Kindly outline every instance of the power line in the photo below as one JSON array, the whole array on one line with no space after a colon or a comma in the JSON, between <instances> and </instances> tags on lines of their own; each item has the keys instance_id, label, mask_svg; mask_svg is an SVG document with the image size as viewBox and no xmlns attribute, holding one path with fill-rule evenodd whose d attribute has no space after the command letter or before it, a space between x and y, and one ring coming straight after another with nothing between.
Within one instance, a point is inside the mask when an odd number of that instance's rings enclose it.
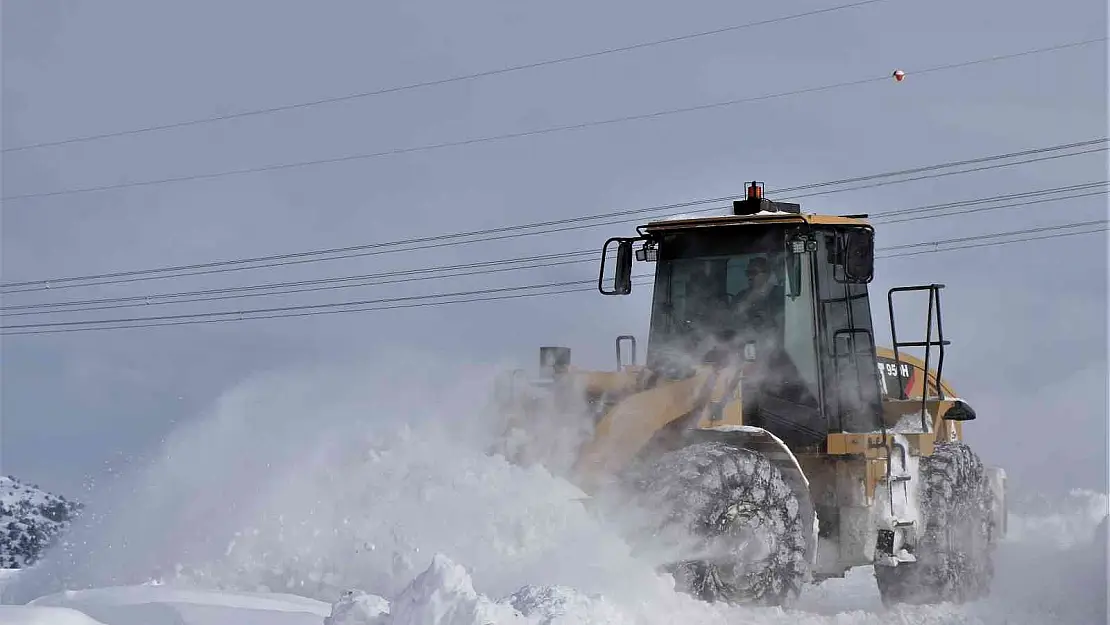
<instances>
[{"instance_id":1,"label":"power line","mask_svg":"<svg viewBox=\"0 0 1110 625\"><path fill-rule=\"evenodd\" d=\"M1109 220L1104 219L1050 226L1038 227L1002 233L995 233L983 235L978 235L949 239L941 241L912 243L886 247L881 250L899 250L947 244L980 241L985 239L1061 230L1107 224Z\"/></svg>"},{"instance_id":2,"label":"power line","mask_svg":"<svg viewBox=\"0 0 1110 625\"><path fill-rule=\"evenodd\" d=\"M375 307L317 311L259 316L242 319L209 319L113 326L102 326L86 328L71 328L40 331L0 332L0 336L7 335L31 335L121 329L141 328L216 323L231 321L313 316L323 314L333 314L347 312L363 312L455 304L553 295L567 293L594 291L594 287L586 288L575 287L550 291L501 295L451 300L429 303L410 303ZM581 284L594 283L595 279L579 281ZM646 276L634 276L634 282L638 279Z\"/></svg>"},{"instance_id":3,"label":"power line","mask_svg":"<svg viewBox=\"0 0 1110 625\"><path fill-rule=\"evenodd\" d=\"M569 287L550 291L543 291L497 295L486 297L463 298L433 302L414 302L383 306L321 310L291 313L282 313L260 316L186 320L138 324L59 328L43 330L28 329L16 332L0 332L0 336L38 335L62 333L144 328L215 323L309 316L344 313L381 311L386 310L440 306L463 303L524 298L593 291L594 287L585 288ZM1059 233L1036 237L991 243L979 244L880 256L877 259L887 259L929 253L938 253L991 246L1050 239L1105 232L1106 228L1081 232ZM634 276L634 282L641 285L650 283L637 280L652 276L644 275ZM594 283L595 279L579 281L581 284Z\"/></svg>"},{"instance_id":4,"label":"power line","mask_svg":"<svg viewBox=\"0 0 1110 625\"><path fill-rule=\"evenodd\" d=\"M1105 187L1110 181L1104 180L1094 182L1082 183L995 196L970 200L965 200L929 205L921 207L875 213L870 216L873 221L882 221L886 223L896 223L900 221L908 221L912 218L902 220L888 221L890 217L923 213L932 213L939 210L971 206L1014 199L1039 198L1043 196L1051 196L1043 200L1037 199L1030 203L1036 203L1043 201L1052 201L1069 198L1057 195L1064 192L1081 191L1098 187ZM948 213L938 216L945 216L951 214L962 214L975 211L961 211L957 213ZM993 206L975 210L993 210L1000 207ZM1014 206L1028 205L1029 203L1021 203ZM1094 193L1098 195L1103 193Z\"/></svg>"},{"instance_id":5,"label":"power line","mask_svg":"<svg viewBox=\"0 0 1110 625\"><path fill-rule=\"evenodd\" d=\"M88 300L80 304L67 302L36 304L23 307L30 308L56 307L66 305L85 305L81 307L58 310L34 310L29 312L3 313L2 317L81 312L111 309L203 302L220 300L283 295L368 286L378 286L427 280L437 280L522 270L546 268L597 261L593 258L579 258L585 254L595 255L595 249L565 254L551 255L563 259L529 265L499 267L442 275L426 275L388 280L375 280L370 276L365 277L368 281L356 281L352 278L327 278L319 280L302 281L303 286L259 293L244 293L244 291L272 288L261 285L210 290L217 293L196 297L186 297L191 294L166 294L155 296L136 296L121 298L107 298L100 300ZM514 260L519 263L535 260L525 257ZM419 272L431 272L437 269L423 269ZM566 260L567 257L580 257L574 260ZM346 283L333 284L341 280ZM112 303L129 301L134 303ZM322 286L311 286L318 283Z\"/></svg>"},{"instance_id":6,"label":"power line","mask_svg":"<svg viewBox=\"0 0 1110 625\"><path fill-rule=\"evenodd\" d=\"M524 131L445 142L316 160L303 161L150 180L9 196L0 199L8 201L76 194L210 179L320 165L327 165L360 160L493 142L658 118L673 115L702 111L771 99L861 85L890 79L889 75L885 75L775 93L691 106L666 109L650 113L638 114ZM1107 37L1092 39L955 63L913 70L907 73L925 74L1060 50L1105 41Z\"/></svg>"},{"instance_id":7,"label":"power line","mask_svg":"<svg viewBox=\"0 0 1110 625\"><path fill-rule=\"evenodd\" d=\"M1055 202L1097 196L1106 196L1105 191L1051 197L1042 199L983 207L972 208L944 213L934 214L915 215L899 219L887 220L876 223L886 225L926 219L949 217L996 210L1036 205L1048 202Z\"/></svg>"},{"instance_id":8,"label":"power line","mask_svg":"<svg viewBox=\"0 0 1110 625\"><path fill-rule=\"evenodd\" d=\"M219 311L81 321L66 321L11 325L6 326L4 334L20 334L43 329L74 328L94 328L98 326L155 322L181 322L189 320L218 319L232 320L253 318L257 315L277 317L287 316L281 313L291 313L394 303L423 301L433 299L476 296L561 287L592 283L597 279L491 288L468 291L372 299L226 311ZM1016 236L1099 225L1104 227L1110 220L1095 220L1061 225L1033 228L1010 232L996 233L880 248L876 251L912 249L917 247L949 245L948 249L960 249L959 244L995 238ZM885 258L897 257L902 254L879 256Z\"/></svg>"},{"instance_id":9,"label":"power line","mask_svg":"<svg viewBox=\"0 0 1110 625\"><path fill-rule=\"evenodd\" d=\"M1051 234L1000 241L962 245L956 247L931 249L876 256L877 259L900 258L949 251L991 247L1015 243L1052 239L1098 233L1107 231L1106 227L1074 232L1060 232Z\"/></svg>"},{"instance_id":10,"label":"power line","mask_svg":"<svg viewBox=\"0 0 1110 625\"><path fill-rule=\"evenodd\" d=\"M872 4L886 0L864 0L800 13L654 40L529 63L515 65L473 73L379 89L277 106L246 110L240 112L118 131L26 145L2 149L3 153L21 151L178 128L306 108L423 88L488 77L594 58L732 32L753 27L768 25Z\"/></svg>"},{"instance_id":11,"label":"power line","mask_svg":"<svg viewBox=\"0 0 1110 625\"><path fill-rule=\"evenodd\" d=\"M944 172L890 181L883 181L831 190L820 193L814 193L778 198L780 200L792 200L819 195L854 191L923 180L968 173L975 173L988 170L1076 156L1108 151L1106 147L1101 147L1064 154L1059 154L1027 159L1010 163L986 165L950 172ZM690 211L694 213L704 213L717 210L717 206L712 208Z\"/></svg>"},{"instance_id":12,"label":"power line","mask_svg":"<svg viewBox=\"0 0 1110 625\"><path fill-rule=\"evenodd\" d=\"M555 232L607 225L626 223L635 220L618 220L616 221L584 226L572 226L559 229L549 230L545 232L538 232L526 233L519 235L503 235L495 237L488 237L485 239L478 239L483 241L488 240L514 238L518 236L526 236L534 234L550 233ZM413 272L420 272L437 271L436 267L420 270L405 270L397 272L387 272L384 274L379 274L372 277L381 277L387 275L394 275L405 274ZM296 261L288 261L273 263L265 266L273 266L297 263L298 262L314 262L311 260L302 260ZM195 275L205 273L217 273L222 270L210 270L204 271L194 272L190 274L180 274L173 276L164 276L167 277L178 277L182 275ZM93 283L74 286L90 286L100 284L108 284L131 281L136 279L129 280L116 280L99 283ZM416 248L408 248L404 250L396 250L399 251L408 251L416 249L422 249L438 247L444 244L431 244ZM342 257L344 258L355 256L361 256L382 253L380 250L376 252L366 252ZM510 259L506 261L493 261L495 264L501 262L514 262L518 260L524 261L528 259ZM1070 199L1083 196L1073 196L1067 197L1053 198L1053 201L1057 200ZM476 264L467 264L462 266L479 266L485 263L478 263ZM450 268L450 266L437 268L441 270ZM1004 208L1010 206L1000 206L992 208ZM919 207L919 209L909 209L912 210L918 210L925 207ZM1009 205L1012 206L1017 206L1021 204ZM320 259L323 260L334 260L332 259ZM583 251L580 253L587 253L587 251ZM353 277L350 279L357 279L357 277ZM957 174L962 172L953 172ZM944 207L949 205L940 205ZM889 215L894 213L885 213ZM476 241L468 241L467 243Z\"/></svg>"},{"instance_id":13,"label":"power line","mask_svg":"<svg viewBox=\"0 0 1110 625\"><path fill-rule=\"evenodd\" d=\"M218 288L190 291L163 293L135 296L78 300L70 300L66 302L30 304L2 307L3 310L31 309L59 305L81 305L110 302L134 301L175 297L205 295L273 288L279 288L385 278L472 268L556 259L585 254L594 254L597 250L582 250L580 251L472 262L449 265L438 265L415 269L395 270L373 273L294 281L274 282L243 286Z\"/></svg>"},{"instance_id":14,"label":"power line","mask_svg":"<svg viewBox=\"0 0 1110 625\"><path fill-rule=\"evenodd\" d=\"M1066 154L1058 154L1031 158L1011 163L984 165L952 172L944 172L901 179L896 181L885 181L832 190L824 193L835 193L846 192L891 185L924 180L953 175L972 173L1016 165L1026 164L1101 152L1105 152L1107 147L1099 147ZM796 198L805 196L793 196Z\"/></svg>"},{"instance_id":15,"label":"power line","mask_svg":"<svg viewBox=\"0 0 1110 625\"><path fill-rule=\"evenodd\" d=\"M441 243L447 240L589 221L617 216L657 212L738 199L741 194L643 208L465 232L452 233L336 248L168 267L0 284L0 288L36 285L42 285L46 288L66 288L58 283L105 278L123 277L215 267L223 267L275 260L282 260L424 243L436 244L360 254L351 254L307 261L283 262L221 270L225 271L264 268L300 262L316 262L399 251L411 251L534 235L630 222L625 220L508 236L491 236L453 243ZM1085 141L950 162L915 168L780 189L777 193L783 193L920 172L1067 149L1106 142L1106 138ZM1046 159L1070 157L1107 150L1103 147L1096 149L999 164L993 166L853 187L845 190L857 190L898 183L1031 163ZM779 199L799 199L841 191L829 190ZM91 286L131 281L125 280L94 283L74 286ZM212 272L201 271L167 277L199 275ZM4 293L13 293L36 289L23 289ZM711 207L710 212L721 207Z\"/></svg>"},{"instance_id":16,"label":"power line","mask_svg":"<svg viewBox=\"0 0 1110 625\"><path fill-rule=\"evenodd\" d=\"M593 279L552 283L543 283L511 287L501 287L439 294L407 296L338 302L252 309L234 311L208 312L126 318L91 321L71 321L34 324L10 325L5 327L13 329L23 329L39 327L58 327L154 321L167 321L248 315L335 308L340 307L422 300L439 298L478 295L584 284L593 282Z\"/></svg>"},{"instance_id":17,"label":"power line","mask_svg":"<svg viewBox=\"0 0 1110 625\"><path fill-rule=\"evenodd\" d=\"M592 221L621 216L641 215L728 201L744 197L740 194L582 216L477 230L418 237L350 246L192 264L5 283L0 284L4 294L53 289L92 286L273 267L306 262L317 262L386 253L435 248L626 223L631 220L625 220L525 233L519 231ZM1042 157L960 171L935 173L941 169L1062 151L1107 142L1107 137L1097 139L1087 140L899 170L779 189L774 193L789 193L926 172L933 174L910 179L873 183L850 188L856 190L876 186L972 172L992 168L1015 166L1040 161ZM1104 146L1093 150L1053 155L1044 158L1062 158L1107 150ZM780 199L797 199L832 193L839 190L825 190ZM200 270L164 276L156 274L190 271ZM102 280L85 284L67 283ZM416 244L430 244L417 247L402 247ZM473 237L482 237L466 241L454 241ZM716 206L706 210L720 210ZM14 287L35 287L19 289ZM337 255L324 258L315 257Z\"/></svg>"},{"instance_id":18,"label":"power line","mask_svg":"<svg viewBox=\"0 0 1110 625\"><path fill-rule=\"evenodd\" d=\"M356 275L177 292L30 304L3 307L3 317L80 312L111 309L192 303L219 300L282 295L317 291L433 280L594 262L594 258L580 258L596 254L597 250L578 250L570 252L531 256ZM905 219L890 221L885 223L954 216L972 212L985 211L1062 201L1103 194L1093 193L1067 196L1055 195L1062 191L1086 189L1106 185L1108 181L1099 181L918 207L889 211L876 215L876 219L908 214ZM1038 197L1031 201L982 207L936 215L930 212L1005 200ZM442 274L448 270L461 273ZM389 281L382 278L398 278Z\"/></svg>"},{"instance_id":19,"label":"power line","mask_svg":"<svg viewBox=\"0 0 1110 625\"><path fill-rule=\"evenodd\" d=\"M327 314L380 311L407 308L417 308L486 301L524 298L593 291L595 287L585 288L572 287L558 290L511 294L486 297L464 298L434 302L407 303L384 306L327 310L237 318L189 320L154 323L106 326L67 328L44 330L28 330L17 332L0 332L0 335L37 335L61 333L143 328L216 323L280 318L313 316ZM1100 229L1083 232L1059 233L1037 237L992 243L971 245L882 256L877 258L885 259L929 253L936 253L1023 242L1106 232L1105 227ZM636 281L649 276L634 276L634 283L644 285L643 281ZM594 283L592 279L581 283Z\"/></svg>"}]
</instances>

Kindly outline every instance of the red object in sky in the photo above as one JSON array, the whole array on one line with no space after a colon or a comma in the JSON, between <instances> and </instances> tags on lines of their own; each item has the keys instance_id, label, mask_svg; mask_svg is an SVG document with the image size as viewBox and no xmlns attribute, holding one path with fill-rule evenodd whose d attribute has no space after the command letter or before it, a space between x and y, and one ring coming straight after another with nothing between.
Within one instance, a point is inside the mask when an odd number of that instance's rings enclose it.
<instances>
[{"instance_id":1,"label":"red object in sky","mask_svg":"<svg viewBox=\"0 0 1110 625\"><path fill-rule=\"evenodd\" d=\"M892 75L896 81L900 82L904 79L905 75L904 71L900 70L895 70Z\"/></svg>"}]
</instances>

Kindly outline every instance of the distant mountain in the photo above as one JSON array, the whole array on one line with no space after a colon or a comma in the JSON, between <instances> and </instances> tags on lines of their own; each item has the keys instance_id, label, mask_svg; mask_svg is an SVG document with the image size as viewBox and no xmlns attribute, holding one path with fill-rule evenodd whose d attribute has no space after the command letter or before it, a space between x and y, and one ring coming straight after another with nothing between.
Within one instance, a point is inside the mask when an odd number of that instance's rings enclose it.
<instances>
[{"instance_id":1,"label":"distant mountain","mask_svg":"<svg viewBox=\"0 0 1110 625\"><path fill-rule=\"evenodd\" d=\"M64 497L46 492L33 485L26 485L12 477L0 476L0 569L15 569L28 567L36 562L48 547L52 546L69 525L81 508L81 504L68 500Z\"/></svg>"}]
</instances>

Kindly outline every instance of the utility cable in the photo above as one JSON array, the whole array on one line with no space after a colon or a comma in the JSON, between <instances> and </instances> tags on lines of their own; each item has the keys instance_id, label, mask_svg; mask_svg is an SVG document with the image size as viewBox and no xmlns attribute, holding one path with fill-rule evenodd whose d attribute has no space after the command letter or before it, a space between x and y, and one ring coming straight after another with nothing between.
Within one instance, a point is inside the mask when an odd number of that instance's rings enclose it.
<instances>
[{"instance_id":1,"label":"utility cable","mask_svg":"<svg viewBox=\"0 0 1110 625\"><path fill-rule=\"evenodd\" d=\"M1103 219L1050 226L1046 226L1001 233L995 233L948 239L942 241L924 242L891 246L876 249L877 251L900 250L932 246L978 241L986 239L1035 233L1107 224L1109 220Z\"/></svg>"},{"instance_id":2,"label":"utility cable","mask_svg":"<svg viewBox=\"0 0 1110 625\"><path fill-rule=\"evenodd\" d=\"M92 286L254 269L308 262L317 262L404 251L411 251L489 241L626 223L632 220L625 220L524 233L518 231L592 221L621 216L642 215L737 199L744 196L740 194L546 221L333 248L192 264L74 276L68 276L0 284L3 294L52 289ZM961 174L969 171L936 172L941 169L1062 151L1107 142L1107 137L937 164L779 189L774 193L788 193L925 172L934 172L914 180ZM1029 159L1008 163L994 163L991 167L1006 167L1036 162L1041 159ZM828 190L793 196L789 199L816 196L837 191ZM1082 155L1090 151L1076 153L1056 154L1048 158ZM68 283L98 280L87 284ZM1091 151L1105 151L1105 145ZM876 183L851 189L868 188ZM418 247L402 247L424 243ZM715 206L710 211L721 210Z\"/></svg>"},{"instance_id":3,"label":"utility cable","mask_svg":"<svg viewBox=\"0 0 1110 625\"><path fill-rule=\"evenodd\" d=\"M59 310L37 310L10 313L4 312L2 317L81 312L125 308L143 307L172 304L181 304L253 297L273 296L370 286L378 286L427 280L437 280L533 269L538 269L590 262L596 264L595 250L585 250L592 258L581 258L583 252L576 252L553 256L577 258L573 260L555 260L537 264L490 268L443 275L428 275L400 278L390 280L352 281L336 284L325 284L336 280L304 281L307 285L294 288L284 288L273 291L246 293L235 292L239 290L256 290L260 287L233 287L221 290L229 292L225 294L207 294L203 296L178 299L181 295L143 296L135 296L124 298L108 298L107 301L116 300L130 301L132 303L105 303L107 300L92 300L84 306ZM30 306L37 307L57 306L60 304L38 304ZM326 283L320 286L311 286L313 282ZM516 262L523 262L530 259L524 258Z\"/></svg>"},{"instance_id":4,"label":"utility cable","mask_svg":"<svg viewBox=\"0 0 1110 625\"><path fill-rule=\"evenodd\" d=\"M872 222L880 226L919 220L949 217L1005 209L1038 205L1050 202L1056 202L1098 196L1106 196L1106 191L1048 197L1021 202L988 206L982 206L960 210L954 210L949 212L932 214L918 214L899 219L892 219Z\"/></svg>"},{"instance_id":5,"label":"utility cable","mask_svg":"<svg viewBox=\"0 0 1110 625\"><path fill-rule=\"evenodd\" d=\"M265 308L247 309L235 311L206 312L87 321L71 321L34 324L10 325L5 327L13 329L22 329L38 327L58 327L153 321L169 321L187 319L198 319L229 316L239 316L282 312L326 309L339 307L398 302L477 295L585 284L594 280L579 280L563 282L546 283L509 287L502 287L458 292L350 301Z\"/></svg>"},{"instance_id":6,"label":"utility cable","mask_svg":"<svg viewBox=\"0 0 1110 625\"><path fill-rule=\"evenodd\" d=\"M542 291L497 295L486 297L462 298L432 302L413 302L382 306L325 310L289 313L279 313L261 316L187 320L121 325L107 325L88 327L75 327L41 330L29 329L13 332L0 332L0 336L39 335L62 333L128 329L200 324L296 317L302 317L329 314L379 311L406 308L430 307L455 304L545 296L570 293L593 292L595 288L569 287L550 291ZM876 258L887 259L929 253L937 253L990 246L1105 232L1106 228L1083 232L1059 233L1037 237L992 243L971 245L882 256ZM634 275L634 283L642 285L650 284L650 275ZM594 279L581 281L581 284L594 283Z\"/></svg>"},{"instance_id":7,"label":"utility cable","mask_svg":"<svg viewBox=\"0 0 1110 625\"><path fill-rule=\"evenodd\" d=\"M882 221L886 223L894 223L887 220L891 217L924 213L932 213L939 210L971 206L1015 199L1039 198L1043 196L1050 196L1042 201L1049 201L1061 198L1060 193L1076 191L1083 191L1099 187L1105 187L1110 181L1102 180L1093 182L1082 183L994 196L972 200L964 200L930 205L914 208L880 212L871 214L869 218L874 221ZM1094 195L1106 193L1103 191ZM1043 200L1037 199L1033 203ZM990 206L987 210L995 208Z\"/></svg>"},{"instance_id":8,"label":"utility cable","mask_svg":"<svg viewBox=\"0 0 1110 625\"><path fill-rule=\"evenodd\" d=\"M83 305L118 302L135 302L169 298L186 297L240 292L321 284L328 284L372 280L402 276L416 276L412 280L425 279L417 274L436 274L440 272L541 261L596 254L597 250L582 250L571 252L546 254L446 265L437 265L415 269L393 270L368 274L347 275L305 280L274 282L249 285L120 297L71 300L61 302L29 304L2 307L2 310L20 310L69 305Z\"/></svg>"},{"instance_id":9,"label":"utility cable","mask_svg":"<svg viewBox=\"0 0 1110 625\"><path fill-rule=\"evenodd\" d=\"M721 34L864 6L886 0L864 0L855 2L773 18L739 24L618 47L613 47L580 54L521 64L440 79L419 82L284 105L253 109L227 114L136 128L132 129L31 144L3 149L3 153L21 151L178 128L312 107L353 100L477 79L594 58Z\"/></svg>"},{"instance_id":10,"label":"utility cable","mask_svg":"<svg viewBox=\"0 0 1110 625\"><path fill-rule=\"evenodd\" d=\"M237 318L189 320L139 324L35 330L31 329L17 332L0 332L0 336L7 335L40 335L62 333L144 328L229 322L294 317L301 317L340 313L367 312L408 308L430 307L455 304L556 295L570 293L593 292L596 287L584 288L569 287L565 289L458 299L433 302L404 303L393 305L335 310L327 310ZM1107 231L1103 228L1086 232L1060 233L1031 238L992 243L906 253L879 257L885 259L929 253L937 253L997 245L1058 238ZM634 283L642 285L650 284L650 275L634 276ZM637 281L643 278L649 278L647 281ZM582 283L594 283L593 279Z\"/></svg>"},{"instance_id":11,"label":"utility cable","mask_svg":"<svg viewBox=\"0 0 1110 625\"><path fill-rule=\"evenodd\" d=\"M419 301L430 299L477 296L591 283L595 280L542 283L520 286L491 288L469 291L336 302L226 311L220 311L82 321L69 321L8 325L4 329L14 331L74 327L93 327L101 325L172 321L229 317L238 318L247 318L252 315L267 315L290 312L324 310L340 307L361 306L376 304ZM1098 225L1105 226L1110 220L1089 221L1026 229L1012 232L996 233L879 248L875 251L903 250L927 246L958 245L944 249L959 249L958 244L996 238L1038 233ZM881 256L885 258L895 257L900 254Z\"/></svg>"},{"instance_id":12,"label":"utility cable","mask_svg":"<svg viewBox=\"0 0 1110 625\"><path fill-rule=\"evenodd\" d=\"M650 113L636 114L564 125L451 141L322 159L301 161L140 181L7 196L0 199L10 201L78 194L147 186L196 181L322 165L328 165L346 162L474 145L631 122L656 119L668 116L722 108L759 101L862 85L890 79L889 75L884 75L717 102L659 110ZM1106 40L1106 37L1070 43L913 70L906 73L925 74L1022 57L1029 55L1056 51Z\"/></svg>"},{"instance_id":13,"label":"utility cable","mask_svg":"<svg viewBox=\"0 0 1110 625\"><path fill-rule=\"evenodd\" d=\"M1075 232L1060 232L1051 234L1020 238L1003 241L996 241L949 247L938 247L934 249L929 249L876 256L876 259L885 259L907 257L956 250L960 250L999 246L1014 243L1052 239L1106 232L1107 228L1103 227Z\"/></svg>"},{"instance_id":14,"label":"utility cable","mask_svg":"<svg viewBox=\"0 0 1110 625\"><path fill-rule=\"evenodd\" d=\"M143 324L111 326L102 326L87 328L70 328L41 331L0 332L0 336L9 335L32 335L118 329L142 328L213 323L233 321L313 316L323 314L333 314L345 312L362 312L444 305L485 301L513 299L581 292L595 291L596 287L584 288L576 287L555 290L459 299L428 303L406 303L376 307L355 308L339 310L329 310L257 316L238 319L212 319L177 321ZM634 284L645 284L635 280L646 276L634 276ZM582 280L580 284L593 283L596 280Z\"/></svg>"},{"instance_id":15,"label":"utility cable","mask_svg":"<svg viewBox=\"0 0 1110 625\"><path fill-rule=\"evenodd\" d=\"M596 250L587 249L568 252L402 270L294 281L277 282L189 291L6 306L2 308L4 317L60 313L84 312L97 310L199 302L250 297L272 296L306 292L433 280L549 267L595 261ZM1105 194L1101 192L1072 195L1058 195L1061 191L1080 190L1107 185L1107 180L995 196L884 212L875 216L876 219L908 214L907 218L884 222L889 223L961 215L967 213L1042 204ZM974 208L934 215L927 212L979 205L1000 200L1038 197L1030 201ZM460 273L441 274L448 271L455 271Z\"/></svg>"},{"instance_id":16,"label":"utility cable","mask_svg":"<svg viewBox=\"0 0 1110 625\"><path fill-rule=\"evenodd\" d=\"M912 182L960 174L971 173L1012 166L1083 155L1107 151L1107 146L1063 154L1059 154L1027 159L1010 163L1006 163L987 165L955 171L937 173L892 181L885 181L832 190L819 193L814 193L777 198L782 201L792 200L819 195L854 191L908 182ZM695 213L710 212L719 208L712 207L708 209L702 209L690 212Z\"/></svg>"}]
</instances>

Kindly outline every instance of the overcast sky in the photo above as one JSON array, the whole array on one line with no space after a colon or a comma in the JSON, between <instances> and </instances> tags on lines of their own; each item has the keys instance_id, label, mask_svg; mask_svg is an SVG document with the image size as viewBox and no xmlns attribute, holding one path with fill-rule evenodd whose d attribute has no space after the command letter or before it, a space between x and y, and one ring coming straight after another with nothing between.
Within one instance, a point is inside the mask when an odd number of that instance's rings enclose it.
<instances>
[{"instance_id":1,"label":"overcast sky","mask_svg":"<svg viewBox=\"0 0 1110 625\"><path fill-rule=\"evenodd\" d=\"M566 132L251 174L3 202L3 283L296 252L555 219L740 193L746 180L765 180L768 190L1103 137L1107 130L1106 43L923 74L916 70L1103 36L1107 21L1105 1L983 3L886 1L847 10L534 69L257 116L3 154L4 197L341 157L619 117L882 76L902 67L908 77ZM833 0L784 3L508 2L77 2L14 0L3 3L3 147L9 148L340 96L623 46L832 6ZM448 363L516 359L532 366L539 345L570 345L575 364L612 368L612 338L626 332L646 340L648 288L622 299L585 293L390 311L142 329L3 338L0 471L76 496L85 478L146 449L256 371L412 348L437 352ZM1020 488L1107 488L1107 239L1104 233L879 260L873 312L886 335L885 289L902 283L943 282L948 378L979 413L967 436L988 462L1004 464ZM633 232L628 224L458 246L247 271L6 296L5 305L169 292L357 274L599 248L606 237ZM1106 180L1106 152L802 199L807 210L870 213ZM592 262L458 279L47 317L13 317L7 323L119 317L318 303L593 278L597 267ZM1106 197L1093 197L878 226L879 247L1106 218Z\"/></svg>"}]
</instances>

